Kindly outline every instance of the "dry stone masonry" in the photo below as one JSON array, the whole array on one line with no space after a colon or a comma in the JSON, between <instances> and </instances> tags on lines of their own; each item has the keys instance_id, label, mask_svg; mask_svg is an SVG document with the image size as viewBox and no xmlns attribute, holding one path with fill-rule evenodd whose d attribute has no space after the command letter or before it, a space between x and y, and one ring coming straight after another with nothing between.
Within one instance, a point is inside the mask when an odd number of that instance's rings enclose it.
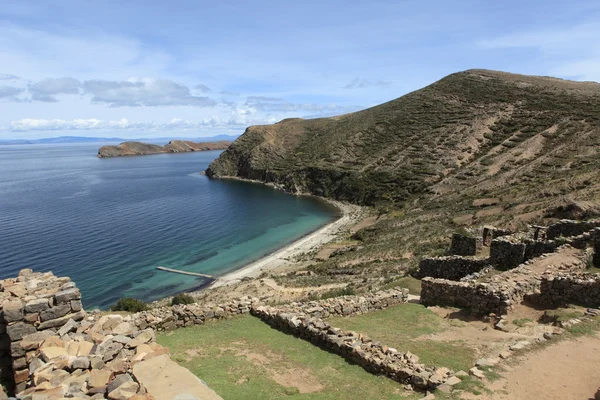
<instances>
[{"instance_id":1,"label":"dry stone masonry","mask_svg":"<svg viewBox=\"0 0 600 400\"><path fill-rule=\"evenodd\" d=\"M419 264L419 276L426 277L440 278L457 281L466 276L480 271L491 263L486 259L469 258L460 256L447 256L443 257L423 258Z\"/></svg>"},{"instance_id":2,"label":"dry stone masonry","mask_svg":"<svg viewBox=\"0 0 600 400\"><path fill-rule=\"evenodd\" d=\"M449 250L449 255L470 256L474 256L482 246L482 239L474 236L460 234L455 232L452 236L450 249Z\"/></svg>"},{"instance_id":3,"label":"dry stone masonry","mask_svg":"<svg viewBox=\"0 0 600 400\"><path fill-rule=\"evenodd\" d=\"M432 390L442 384L455 381L453 372L446 368L432 368L418 363L419 358L409 352L403 353L397 350L373 341L364 335L335 328L321 318L336 315L345 316L373 311L385 308L390 305L406 302L408 294L406 289L379 292L365 296L348 296L306 303L294 303L280 307L258 306L252 308L252 313L276 329L299 337L356 363L371 373L387 376L394 380L411 385L416 388Z\"/></svg>"},{"instance_id":4,"label":"dry stone masonry","mask_svg":"<svg viewBox=\"0 0 600 400\"><path fill-rule=\"evenodd\" d=\"M573 303L582 305L586 307L596 308L600 307L600 274L571 273L569 274L562 273L558 274L546 274L541 277L539 303L544 305L557 307Z\"/></svg>"},{"instance_id":5,"label":"dry stone masonry","mask_svg":"<svg viewBox=\"0 0 600 400\"><path fill-rule=\"evenodd\" d=\"M20 400L57 400L67 398L129 400L169 400L177 397L216 400L221 399L196 377L169 359L168 350L155 343L155 334L152 328L139 329L133 316L115 315L88 315L82 308L80 292L69 278L56 277L51 273L35 273L28 269L21 271L17 278L0 281L0 302L2 310L0 321L2 345L0 359L5 387ZM166 390L155 385L155 380L167 375L182 377L185 381L183 386L172 386Z\"/></svg>"},{"instance_id":6,"label":"dry stone masonry","mask_svg":"<svg viewBox=\"0 0 600 400\"><path fill-rule=\"evenodd\" d=\"M458 256L450 257L424 258L420 263L419 271L422 281L421 302L425 305L445 305L456 306L470 309L473 314L506 314L514 304L522 301L526 295L533 294L541 291L540 301L550 304L560 304L570 301L576 301L597 308L595 286L587 279L585 284L577 275L568 279L564 277L552 278L541 278L541 273L531 274L528 266L551 253L570 246L581 250L592 244L594 248L592 263L597 266L600 261L599 251L600 241L600 220L590 221L579 221L563 220L546 228L535 226L532 237L526 233L509 234L491 227L483 228L483 243L490 243L490 257L486 260ZM576 272L586 267L583 261L576 266L547 266L555 272L564 271L571 269ZM487 265L493 265L496 269L504 272L479 281L488 269ZM547 235L539 234L543 230L547 231Z\"/></svg>"}]
</instances>

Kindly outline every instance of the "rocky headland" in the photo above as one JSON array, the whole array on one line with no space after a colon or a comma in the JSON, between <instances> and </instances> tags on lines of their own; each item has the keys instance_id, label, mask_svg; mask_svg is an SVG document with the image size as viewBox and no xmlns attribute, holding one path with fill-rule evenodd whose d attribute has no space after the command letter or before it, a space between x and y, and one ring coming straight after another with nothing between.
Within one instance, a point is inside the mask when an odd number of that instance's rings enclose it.
<instances>
[{"instance_id":1,"label":"rocky headland","mask_svg":"<svg viewBox=\"0 0 600 400\"><path fill-rule=\"evenodd\" d=\"M231 142L227 141L207 142L196 142L181 140L173 140L163 146L136 141L124 142L118 145L112 145L102 146L98 152L98 157L103 158L108 157L131 156L156 154L167 153L174 153L200 151L221 150L227 149Z\"/></svg>"}]
</instances>

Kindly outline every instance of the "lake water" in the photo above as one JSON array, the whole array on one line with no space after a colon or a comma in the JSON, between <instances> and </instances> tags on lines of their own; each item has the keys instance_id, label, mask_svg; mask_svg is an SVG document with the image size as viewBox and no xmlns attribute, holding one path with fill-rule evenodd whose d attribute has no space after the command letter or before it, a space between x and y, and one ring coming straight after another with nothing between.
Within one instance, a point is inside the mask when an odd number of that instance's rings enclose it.
<instances>
[{"instance_id":1,"label":"lake water","mask_svg":"<svg viewBox=\"0 0 600 400\"><path fill-rule=\"evenodd\" d=\"M209 283L207 279L156 270L157 265L218 276L241 267L292 242L337 218L337 210L315 198L288 195L262 185L228 180L211 180L200 174L221 151L100 159L95 156L100 145L34 145L0 146L0 278L14 277L21 268L32 268L36 271L53 271L56 276L70 276L81 290L86 308L106 308L122 297L129 296L148 301L201 287Z\"/></svg>"}]
</instances>

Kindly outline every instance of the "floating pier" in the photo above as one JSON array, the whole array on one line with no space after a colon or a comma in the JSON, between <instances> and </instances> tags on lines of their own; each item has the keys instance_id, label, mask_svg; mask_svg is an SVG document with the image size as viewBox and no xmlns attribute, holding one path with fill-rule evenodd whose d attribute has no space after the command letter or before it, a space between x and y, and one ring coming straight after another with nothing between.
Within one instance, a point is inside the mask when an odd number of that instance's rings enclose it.
<instances>
[{"instance_id":1,"label":"floating pier","mask_svg":"<svg viewBox=\"0 0 600 400\"><path fill-rule=\"evenodd\" d=\"M169 272L182 274L186 275L202 277L211 279L215 278L211 275L210 275L199 273L185 271L159 266L156 269Z\"/></svg>"}]
</instances>

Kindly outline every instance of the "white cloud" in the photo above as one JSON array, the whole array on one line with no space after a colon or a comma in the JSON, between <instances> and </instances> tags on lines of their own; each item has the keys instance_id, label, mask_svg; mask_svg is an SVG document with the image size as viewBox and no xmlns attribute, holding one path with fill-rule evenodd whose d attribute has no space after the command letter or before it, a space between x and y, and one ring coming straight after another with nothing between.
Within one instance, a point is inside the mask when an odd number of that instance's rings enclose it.
<instances>
[{"instance_id":1,"label":"white cloud","mask_svg":"<svg viewBox=\"0 0 600 400\"><path fill-rule=\"evenodd\" d=\"M245 107L264 112L299 112L324 113L344 113L357 110L361 107L355 106L342 106L334 103L324 104L298 103L292 103L280 98L259 96L248 96L244 105Z\"/></svg>"},{"instance_id":2,"label":"white cloud","mask_svg":"<svg viewBox=\"0 0 600 400\"><path fill-rule=\"evenodd\" d=\"M128 131L143 130L147 131L196 130L204 128L228 128L245 126L249 124L262 124L275 122L278 120L272 117L264 119L254 119L252 114L243 115L243 113L237 116L235 115L230 118L225 120L218 116L210 116L200 120L187 120L176 118L163 122L147 121L149 122L131 121L125 118L114 120L84 119L63 120L61 119L36 119L28 118L12 121L10 124L10 130L14 132L41 131L89 131L93 130L98 131Z\"/></svg>"},{"instance_id":3,"label":"white cloud","mask_svg":"<svg viewBox=\"0 0 600 400\"><path fill-rule=\"evenodd\" d=\"M9 86L0 86L0 99L6 99L18 101L17 97L16 96L22 93L23 89L15 87Z\"/></svg>"},{"instance_id":4,"label":"white cloud","mask_svg":"<svg viewBox=\"0 0 600 400\"><path fill-rule=\"evenodd\" d=\"M207 86L203 84L199 84L194 87L194 88L202 93L208 93L213 91Z\"/></svg>"},{"instance_id":5,"label":"white cloud","mask_svg":"<svg viewBox=\"0 0 600 400\"><path fill-rule=\"evenodd\" d=\"M8 80L13 81L21 79L17 76L12 74L0 74L0 79L1 81Z\"/></svg>"},{"instance_id":6,"label":"white cloud","mask_svg":"<svg viewBox=\"0 0 600 400\"><path fill-rule=\"evenodd\" d=\"M68 77L62 78L47 78L38 82L33 83L28 86L28 89L31 94L33 100L47 102L57 102L57 99L53 96L60 94L77 94L80 92L81 82L76 79Z\"/></svg>"},{"instance_id":7,"label":"white cloud","mask_svg":"<svg viewBox=\"0 0 600 400\"><path fill-rule=\"evenodd\" d=\"M356 78L342 88L349 89L361 88L378 87L388 87L392 85L392 82L388 81L378 80L374 80L362 79Z\"/></svg>"},{"instance_id":8,"label":"white cloud","mask_svg":"<svg viewBox=\"0 0 600 400\"><path fill-rule=\"evenodd\" d=\"M192 95L188 87L166 79L144 79L142 80L120 81L93 80L84 82L83 86L86 93L92 95L91 103L105 103L111 107L132 106L182 106L211 107L217 105L217 102L207 97Z\"/></svg>"}]
</instances>

